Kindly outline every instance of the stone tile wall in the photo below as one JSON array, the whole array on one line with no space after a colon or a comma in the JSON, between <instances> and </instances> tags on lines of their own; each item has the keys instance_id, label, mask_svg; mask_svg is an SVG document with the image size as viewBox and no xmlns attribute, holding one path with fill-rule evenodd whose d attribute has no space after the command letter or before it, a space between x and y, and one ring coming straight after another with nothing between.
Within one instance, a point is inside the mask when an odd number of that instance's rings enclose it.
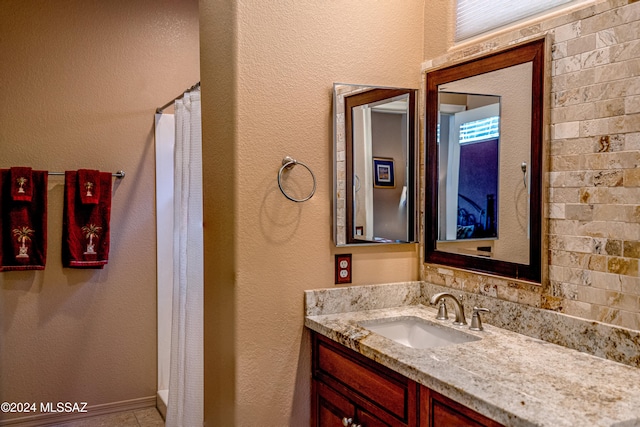
<instances>
[{"instance_id":1,"label":"stone tile wall","mask_svg":"<svg viewBox=\"0 0 640 427\"><path fill-rule=\"evenodd\" d=\"M421 279L432 283L634 329L640 328L640 0L609 0L599 1L579 10L543 21L452 52L423 64L424 70L469 58L514 44L546 35L551 47L549 117L547 149L548 153L545 189L545 207L548 232L545 237L548 261L548 273L542 286L427 264L423 265Z\"/></svg>"}]
</instances>

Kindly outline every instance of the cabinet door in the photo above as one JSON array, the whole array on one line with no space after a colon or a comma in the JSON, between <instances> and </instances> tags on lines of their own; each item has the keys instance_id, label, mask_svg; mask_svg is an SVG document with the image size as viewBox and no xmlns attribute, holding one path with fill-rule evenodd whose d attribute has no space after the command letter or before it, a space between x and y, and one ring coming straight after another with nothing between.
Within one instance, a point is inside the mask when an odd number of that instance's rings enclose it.
<instances>
[{"instance_id":1,"label":"cabinet door","mask_svg":"<svg viewBox=\"0 0 640 427\"><path fill-rule=\"evenodd\" d=\"M358 409L363 413L362 417L377 420L377 425L373 420L371 425L375 427L379 425L385 426L404 427L417 425L417 398L418 388L416 383L392 370L318 334L313 334L313 378L320 383L325 384L345 397ZM356 416L353 424L361 424L365 427L369 427L369 423L355 422Z\"/></svg>"},{"instance_id":2,"label":"cabinet door","mask_svg":"<svg viewBox=\"0 0 640 427\"><path fill-rule=\"evenodd\" d=\"M344 418L349 418L354 419L356 413L355 406L343 396L320 382L313 380L313 391L312 395L315 400L313 407L312 420L312 426L319 427L330 427L343 426L342 422Z\"/></svg>"},{"instance_id":3,"label":"cabinet door","mask_svg":"<svg viewBox=\"0 0 640 427\"><path fill-rule=\"evenodd\" d=\"M420 385L420 427L447 427L454 426L477 427L502 427L502 425L428 388Z\"/></svg>"}]
</instances>

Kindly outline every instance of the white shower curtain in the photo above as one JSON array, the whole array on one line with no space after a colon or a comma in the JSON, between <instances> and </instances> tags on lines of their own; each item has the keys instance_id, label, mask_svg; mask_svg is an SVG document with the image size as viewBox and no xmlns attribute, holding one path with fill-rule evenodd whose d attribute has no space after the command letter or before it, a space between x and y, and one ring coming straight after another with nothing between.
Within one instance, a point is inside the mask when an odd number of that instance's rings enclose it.
<instances>
[{"instance_id":1,"label":"white shower curtain","mask_svg":"<svg viewBox=\"0 0 640 427\"><path fill-rule=\"evenodd\" d=\"M202 155L201 107L199 89L184 94L183 98L175 103L176 138L175 138L173 259L174 263L173 298L169 387L166 421L167 426L195 427L203 425L203 247Z\"/></svg>"}]
</instances>

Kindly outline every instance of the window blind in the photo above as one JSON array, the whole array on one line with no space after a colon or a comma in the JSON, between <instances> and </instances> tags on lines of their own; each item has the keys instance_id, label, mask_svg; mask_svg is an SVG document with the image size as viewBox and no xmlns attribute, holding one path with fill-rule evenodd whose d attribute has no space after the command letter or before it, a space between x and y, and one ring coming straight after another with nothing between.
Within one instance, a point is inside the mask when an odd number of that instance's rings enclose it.
<instances>
[{"instance_id":1,"label":"window blind","mask_svg":"<svg viewBox=\"0 0 640 427\"><path fill-rule=\"evenodd\" d=\"M499 138L499 116L495 116L489 118L477 120L472 122L463 123L460 127L460 144L496 138Z\"/></svg>"},{"instance_id":2,"label":"window blind","mask_svg":"<svg viewBox=\"0 0 640 427\"><path fill-rule=\"evenodd\" d=\"M575 2L577 0L457 0L456 19L456 41L461 41L477 35L516 21L521 19L526 18L564 4Z\"/></svg>"}]
</instances>

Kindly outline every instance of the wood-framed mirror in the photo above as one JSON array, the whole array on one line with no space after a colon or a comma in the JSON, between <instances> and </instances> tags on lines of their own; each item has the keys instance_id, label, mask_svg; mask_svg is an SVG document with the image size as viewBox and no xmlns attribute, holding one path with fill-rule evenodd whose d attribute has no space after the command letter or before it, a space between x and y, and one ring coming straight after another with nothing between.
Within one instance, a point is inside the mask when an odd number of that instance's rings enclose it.
<instances>
[{"instance_id":1,"label":"wood-framed mirror","mask_svg":"<svg viewBox=\"0 0 640 427\"><path fill-rule=\"evenodd\" d=\"M417 144L416 140L417 89L334 83L334 238L336 246L416 243L419 235L417 230L418 204Z\"/></svg>"},{"instance_id":2,"label":"wood-framed mirror","mask_svg":"<svg viewBox=\"0 0 640 427\"><path fill-rule=\"evenodd\" d=\"M450 266L536 282L541 282L542 232L543 124L545 39L537 39L471 60L426 72L426 134L425 243L425 262Z\"/></svg>"}]
</instances>

